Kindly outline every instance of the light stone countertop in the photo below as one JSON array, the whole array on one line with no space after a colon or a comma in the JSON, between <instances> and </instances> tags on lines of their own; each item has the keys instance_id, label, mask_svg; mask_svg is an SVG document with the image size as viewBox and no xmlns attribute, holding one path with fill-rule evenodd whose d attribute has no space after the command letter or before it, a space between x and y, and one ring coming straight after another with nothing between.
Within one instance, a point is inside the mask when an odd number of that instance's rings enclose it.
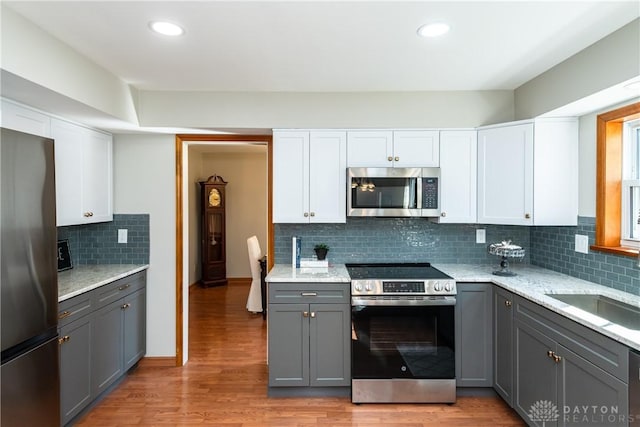
<instances>
[{"instance_id":1,"label":"light stone countertop","mask_svg":"<svg viewBox=\"0 0 640 427\"><path fill-rule=\"evenodd\" d=\"M144 270L148 268L148 264L100 264L98 265L84 265L74 266L72 269L63 271L58 273L58 302L60 302L94 289L122 278Z\"/></svg>"},{"instance_id":2,"label":"light stone countertop","mask_svg":"<svg viewBox=\"0 0 640 427\"><path fill-rule=\"evenodd\" d=\"M547 293L564 294L598 294L627 303L635 307L640 307L640 296L600 285L546 269L525 264L511 263L511 268L518 276L506 277L493 275L492 272L499 269L499 265L449 264L434 263L433 266L452 277L458 282L492 283L525 298L632 348L640 351L640 331L626 328L576 308L546 295ZM344 264L335 264L324 270L318 269L295 269L287 264L276 264L269 273L266 280L272 283L350 283L350 278Z\"/></svg>"}]
</instances>

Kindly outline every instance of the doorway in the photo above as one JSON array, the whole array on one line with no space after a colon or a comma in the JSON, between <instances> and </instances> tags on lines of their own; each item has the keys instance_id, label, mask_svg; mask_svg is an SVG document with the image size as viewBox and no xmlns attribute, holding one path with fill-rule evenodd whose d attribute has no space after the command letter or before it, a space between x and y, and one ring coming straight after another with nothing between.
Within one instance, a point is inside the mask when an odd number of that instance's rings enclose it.
<instances>
[{"instance_id":1,"label":"doorway","mask_svg":"<svg viewBox=\"0 0 640 427\"><path fill-rule=\"evenodd\" d=\"M233 146L257 144L266 145L267 157L267 254L270 268L273 262L273 232L271 200L272 188L272 135L177 135L175 148L176 160L176 366L183 366L188 359L188 296L190 279L193 275L193 270L190 266L195 263L189 258L190 248L193 244L189 236L189 225L191 218L190 212L193 210L189 195L194 193L194 187L195 183L190 181L189 166L189 159L190 147L211 145L215 144L229 146L227 151L232 150Z\"/></svg>"}]
</instances>

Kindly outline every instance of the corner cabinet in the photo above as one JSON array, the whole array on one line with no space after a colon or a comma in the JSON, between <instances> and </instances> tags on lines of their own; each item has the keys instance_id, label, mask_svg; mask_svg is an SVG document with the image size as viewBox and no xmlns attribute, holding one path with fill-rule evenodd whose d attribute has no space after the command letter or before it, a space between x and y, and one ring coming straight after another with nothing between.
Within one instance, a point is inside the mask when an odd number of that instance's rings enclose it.
<instances>
[{"instance_id":1,"label":"corner cabinet","mask_svg":"<svg viewBox=\"0 0 640 427\"><path fill-rule=\"evenodd\" d=\"M492 299L493 284L487 283L457 283L457 293L455 311L455 330L456 382L458 387L491 387L493 383L493 368Z\"/></svg>"},{"instance_id":2,"label":"corner cabinet","mask_svg":"<svg viewBox=\"0 0 640 427\"><path fill-rule=\"evenodd\" d=\"M63 226L111 221L113 219L112 194L112 139L111 135L62 120L51 118L51 136L55 141L57 216L57 226Z\"/></svg>"},{"instance_id":3,"label":"corner cabinet","mask_svg":"<svg viewBox=\"0 0 640 427\"><path fill-rule=\"evenodd\" d=\"M61 425L67 425L90 404L101 396L145 355L146 349L146 273L143 271L118 280L59 303L60 385L61 407Z\"/></svg>"},{"instance_id":4,"label":"corner cabinet","mask_svg":"<svg viewBox=\"0 0 640 427\"><path fill-rule=\"evenodd\" d=\"M346 131L274 131L273 152L273 223L346 223Z\"/></svg>"},{"instance_id":5,"label":"corner cabinet","mask_svg":"<svg viewBox=\"0 0 640 427\"><path fill-rule=\"evenodd\" d=\"M349 302L349 283L339 283L298 284L294 283L270 283L268 291L269 297L268 347L269 375L269 387L292 387L299 392L299 388L320 387L349 387L351 382L350 357L350 336L351 314Z\"/></svg>"},{"instance_id":6,"label":"corner cabinet","mask_svg":"<svg viewBox=\"0 0 640 427\"><path fill-rule=\"evenodd\" d=\"M439 167L439 151L440 147L438 130L404 130L394 131L380 130L364 131L349 131L347 135L347 167Z\"/></svg>"},{"instance_id":7,"label":"corner cabinet","mask_svg":"<svg viewBox=\"0 0 640 427\"><path fill-rule=\"evenodd\" d=\"M478 130L478 197L477 222L483 224L526 225L576 225L578 212L578 126L577 119L540 119L483 127Z\"/></svg>"}]
</instances>

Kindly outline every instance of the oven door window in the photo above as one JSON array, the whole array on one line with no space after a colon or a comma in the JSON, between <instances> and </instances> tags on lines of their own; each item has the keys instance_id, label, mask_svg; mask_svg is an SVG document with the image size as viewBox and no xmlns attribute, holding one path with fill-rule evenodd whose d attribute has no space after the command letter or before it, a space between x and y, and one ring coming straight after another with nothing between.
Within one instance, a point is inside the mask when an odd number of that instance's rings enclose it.
<instances>
[{"instance_id":1,"label":"oven door window","mask_svg":"<svg viewBox=\"0 0 640 427\"><path fill-rule=\"evenodd\" d=\"M407 178L376 178L372 177L368 178L361 178L351 177L351 208L356 209L418 209L417 190L418 178L413 177Z\"/></svg>"},{"instance_id":2,"label":"oven door window","mask_svg":"<svg viewBox=\"0 0 640 427\"><path fill-rule=\"evenodd\" d=\"M454 306L407 307L353 306L352 311L352 378L365 379L409 378L416 379L455 379L454 328Z\"/></svg>"}]
</instances>

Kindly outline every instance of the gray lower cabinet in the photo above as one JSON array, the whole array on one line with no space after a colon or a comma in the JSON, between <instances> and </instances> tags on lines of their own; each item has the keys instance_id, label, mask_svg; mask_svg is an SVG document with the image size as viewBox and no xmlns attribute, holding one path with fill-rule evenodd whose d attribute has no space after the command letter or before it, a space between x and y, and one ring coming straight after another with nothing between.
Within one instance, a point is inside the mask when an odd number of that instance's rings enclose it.
<instances>
[{"instance_id":1,"label":"gray lower cabinet","mask_svg":"<svg viewBox=\"0 0 640 427\"><path fill-rule=\"evenodd\" d=\"M488 283L457 283L457 292L455 312L456 378L457 387L491 387L493 383L493 301L492 297L493 291L493 285Z\"/></svg>"},{"instance_id":2,"label":"gray lower cabinet","mask_svg":"<svg viewBox=\"0 0 640 427\"><path fill-rule=\"evenodd\" d=\"M84 316L60 328L59 333L60 351L61 403L61 411L62 425L66 424L86 406L91 400L91 349L92 345L91 316Z\"/></svg>"},{"instance_id":3,"label":"gray lower cabinet","mask_svg":"<svg viewBox=\"0 0 640 427\"><path fill-rule=\"evenodd\" d=\"M513 294L501 288L496 286L493 292L493 331L494 353L494 377L493 386L495 390L509 405L513 405L513 355L514 351L513 342Z\"/></svg>"},{"instance_id":4,"label":"gray lower cabinet","mask_svg":"<svg viewBox=\"0 0 640 427\"><path fill-rule=\"evenodd\" d=\"M347 284L277 284L269 284L268 355L270 387L342 387L350 385L350 307L348 303L349 288Z\"/></svg>"},{"instance_id":5,"label":"gray lower cabinet","mask_svg":"<svg viewBox=\"0 0 640 427\"><path fill-rule=\"evenodd\" d=\"M514 319L514 369L515 375L514 408L528 424L539 426L565 426L590 425L627 426L629 402L627 381L628 349L620 344L524 299L516 296Z\"/></svg>"},{"instance_id":6,"label":"gray lower cabinet","mask_svg":"<svg viewBox=\"0 0 640 427\"><path fill-rule=\"evenodd\" d=\"M88 405L103 393L142 358L146 351L146 272L143 271L113 282L65 301L59 304L61 424L66 425Z\"/></svg>"}]
</instances>

